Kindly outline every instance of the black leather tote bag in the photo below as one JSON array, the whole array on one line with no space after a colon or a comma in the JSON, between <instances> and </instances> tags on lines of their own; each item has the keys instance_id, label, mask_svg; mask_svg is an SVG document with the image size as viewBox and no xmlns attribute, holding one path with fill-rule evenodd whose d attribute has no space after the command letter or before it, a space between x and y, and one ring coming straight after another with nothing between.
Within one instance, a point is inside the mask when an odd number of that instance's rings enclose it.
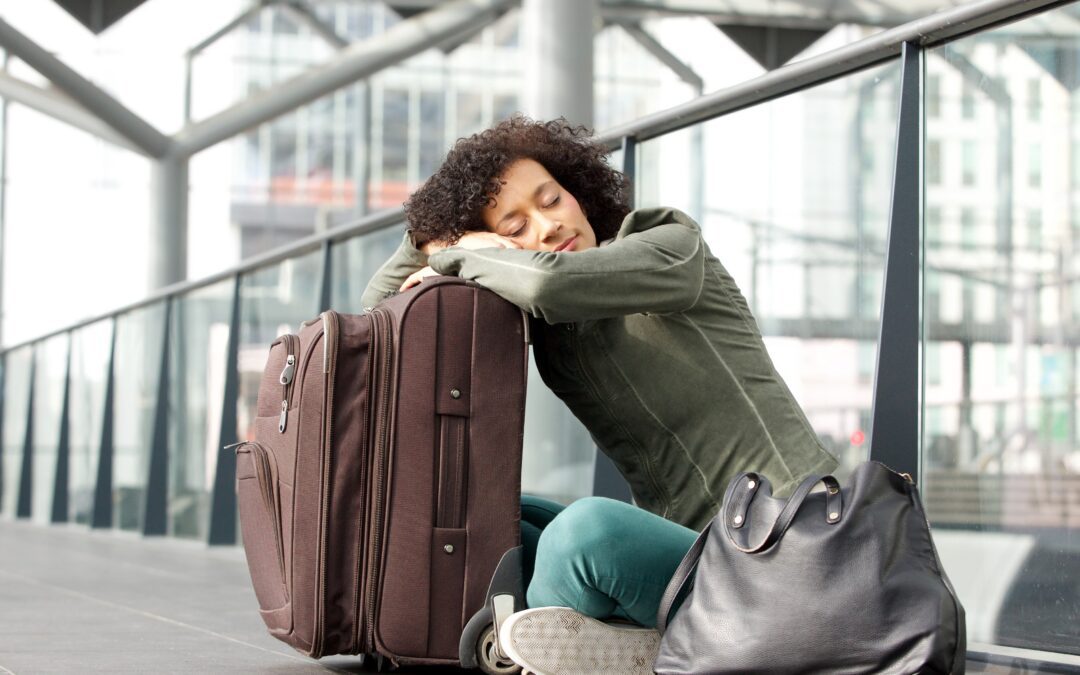
<instances>
[{"instance_id":1,"label":"black leather tote bag","mask_svg":"<svg viewBox=\"0 0 1080 675\"><path fill-rule=\"evenodd\" d=\"M859 465L843 490L833 476L807 478L787 500L773 498L769 482L756 473L741 473L728 487L721 510L700 535L671 580L659 607L657 627L664 633L654 669L659 673L833 673L964 673L966 646L964 611L940 564L917 489L909 478L873 461ZM668 626L669 612L677 596L686 599ZM827 487L823 492L811 492L819 481Z\"/></svg>"}]
</instances>

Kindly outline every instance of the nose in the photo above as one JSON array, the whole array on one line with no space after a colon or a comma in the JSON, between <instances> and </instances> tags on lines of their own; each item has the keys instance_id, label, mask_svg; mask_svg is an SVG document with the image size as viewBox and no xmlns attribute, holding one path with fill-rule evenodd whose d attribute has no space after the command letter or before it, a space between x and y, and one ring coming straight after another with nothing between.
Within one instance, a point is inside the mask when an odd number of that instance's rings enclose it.
<instances>
[{"instance_id":1,"label":"nose","mask_svg":"<svg viewBox=\"0 0 1080 675\"><path fill-rule=\"evenodd\" d=\"M562 223L551 218L545 214L538 213L535 218L539 227L541 241L548 241L555 237L562 228Z\"/></svg>"}]
</instances>

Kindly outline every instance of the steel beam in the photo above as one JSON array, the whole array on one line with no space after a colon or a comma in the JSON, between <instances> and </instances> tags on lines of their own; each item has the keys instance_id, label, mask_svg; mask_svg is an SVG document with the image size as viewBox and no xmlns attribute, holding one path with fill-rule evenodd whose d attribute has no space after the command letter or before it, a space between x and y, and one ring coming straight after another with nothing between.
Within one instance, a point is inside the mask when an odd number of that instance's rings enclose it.
<instances>
[{"instance_id":1,"label":"steel beam","mask_svg":"<svg viewBox=\"0 0 1080 675\"><path fill-rule=\"evenodd\" d=\"M44 88L24 81L0 70L0 95L7 100L18 103L82 130L104 140L142 155L149 156L145 150L117 131L85 108L57 90Z\"/></svg>"},{"instance_id":2,"label":"steel beam","mask_svg":"<svg viewBox=\"0 0 1080 675\"><path fill-rule=\"evenodd\" d=\"M922 262L921 237L923 120L922 116L923 66L923 50L914 43L904 43L902 50L901 87L891 211L886 248L880 330L878 344L870 436L870 458L883 463L896 471L909 473L917 482L919 476L921 435L920 412L920 373L921 294L920 273Z\"/></svg>"},{"instance_id":3,"label":"steel beam","mask_svg":"<svg viewBox=\"0 0 1080 675\"><path fill-rule=\"evenodd\" d=\"M263 8L270 3L265 0L256 0L248 9L242 12L236 17L224 26L220 28L212 34L192 47L187 51L186 56L191 57L200 53L217 41L237 28L260 12Z\"/></svg>"},{"instance_id":4,"label":"steel beam","mask_svg":"<svg viewBox=\"0 0 1080 675\"><path fill-rule=\"evenodd\" d=\"M397 24L382 34L347 47L325 64L310 69L222 112L187 127L175 136L180 154L190 155L313 101L346 85L365 78L448 39L476 29L478 23L490 23L511 0L453 0L420 15Z\"/></svg>"},{"instance_id":5,"label":"steel beam","mask_svg":"<svg viewBox=\"0 0 1080 675\"><path fill-rule=\"evenodd\" d=\"M740 110L845 76L869 67L895 59L900 53L902 44L909 42L925 47L944 42L1006 22L1011 22L1057 7L1070 4L1075 0L976 0L870 36L828 52L783 66L756 78L701 97L685 104L649 115L598 134L597 141L613 149L618 147L623 136L633 135L641 142L729 113Z\"/></svg>"},{"instance_id":6,"label":"steel beam","mask_svg":"<svg viewBox=\"0 0 1080 675\"><path fill-rule=\"evenodd\" d=\"M170 139L98 87L84 78L57 58L0 18L0 45L38 71L57 87L121 135L127 138L149 156L158 157L165 155L171 144Z\"/></svg>"},{"instance_id":7,"label":"steel beam","mask_svg":"<svg viewBox=\"0 0 1080 675\"><path fill-rule=\"evenodd\" d=\"M619 26L641 46L675 74L684 82L693 87L698 95L702 93L704 85L703 79L690 67L665 47L639 23L623 20L610 21L610 24Z\"/></svg>"},{"instance_id":8,"label":"steel beam","mask_svg":"<svg viewBox=\"0 0 1080 675\"><path fill-rule=\"evenodd\" d=\"M307 26L335 49L343 49L351 43L335 31L332 27L327 25L323 21L309 5L301 0L287 0L278 6L291 16L296 22Z\"/></svg>"}]
</instances>

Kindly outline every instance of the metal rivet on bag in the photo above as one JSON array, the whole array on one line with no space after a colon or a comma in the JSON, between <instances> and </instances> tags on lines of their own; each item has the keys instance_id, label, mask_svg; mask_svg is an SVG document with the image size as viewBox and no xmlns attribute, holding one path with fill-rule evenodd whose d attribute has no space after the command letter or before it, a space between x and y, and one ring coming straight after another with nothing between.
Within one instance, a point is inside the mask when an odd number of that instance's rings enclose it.
<instances>
[{"instance_id":1,"label":"metal rivet on bag","mask_svg":"<svg viewBox=\"0 0 1080 675\"><path fill-rule=\"evenodd\" d=\"M833 512L829 514L830 520L834 520L838 519L839 515L839 513L835 512Z\"/></svg>"},{"instance_id":2,"label":"metal rivet on bag","mask_svg":"<svg viewBox=\"0 0 1080 675\"><path fill-rule=\"evenodd\" d=\"M443 548L446 553L451 554L454 552L454 546L451 544L446 544Z\"/></svg>"},{"instance_id":3,"label":"metal rivet on bag","mask_svg":"<svg viewBox=\"0 0 1080 675\"><path fill-rule=\"evenodd\" d=\"M450 394L451 398L455 399L459 399L461 395L461 391L459 389L455 388L450 390Z\"/></svg>"},{"instance_id":4,"label":"metal rivet on bag","mask_svg":"<svg viewBox=\"0 0 1080 675\"><path fill-rule=\"evenodd\" d=\"M752 489L756 487L756 483L753 479L748 482L748 489Z\"/></svg>"},{"instance_id":5,"label":"metal rivet on bag","mask_svg":"<svg viewBox=\"0 0 1080 675\"><path fill-rule=\"evenodd\" d=\"M738 525L742 523L743 521L743 516L739 515L736 515L734 519L734 524Z\"/></svg>"}]
</instances>

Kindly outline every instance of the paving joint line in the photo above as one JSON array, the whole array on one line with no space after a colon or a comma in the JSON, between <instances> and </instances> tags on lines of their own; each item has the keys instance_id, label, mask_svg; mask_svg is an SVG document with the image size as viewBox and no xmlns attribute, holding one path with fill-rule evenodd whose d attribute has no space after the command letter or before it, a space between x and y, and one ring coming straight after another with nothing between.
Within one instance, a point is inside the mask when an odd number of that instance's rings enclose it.
<instances>
[{"instance_id":1,"label":"paving joint line","mask_svg":"<svg viewBox=\"0 0 1080 675\"><path fill-rule=\"evenodd\" d=\"M301 657L269 649L256 645L207 629L196 626L174 619L92 596L81 592L1 569L0 574L44 587L57 592L63 593L110 607L126 611L169 624L178 626L271 654L292 660L317 665L331 671L345 673L351 672L320 663L316 660ZM0 665L0 670L11 675L15 674Z\"/></svg>"}]
</instances>

